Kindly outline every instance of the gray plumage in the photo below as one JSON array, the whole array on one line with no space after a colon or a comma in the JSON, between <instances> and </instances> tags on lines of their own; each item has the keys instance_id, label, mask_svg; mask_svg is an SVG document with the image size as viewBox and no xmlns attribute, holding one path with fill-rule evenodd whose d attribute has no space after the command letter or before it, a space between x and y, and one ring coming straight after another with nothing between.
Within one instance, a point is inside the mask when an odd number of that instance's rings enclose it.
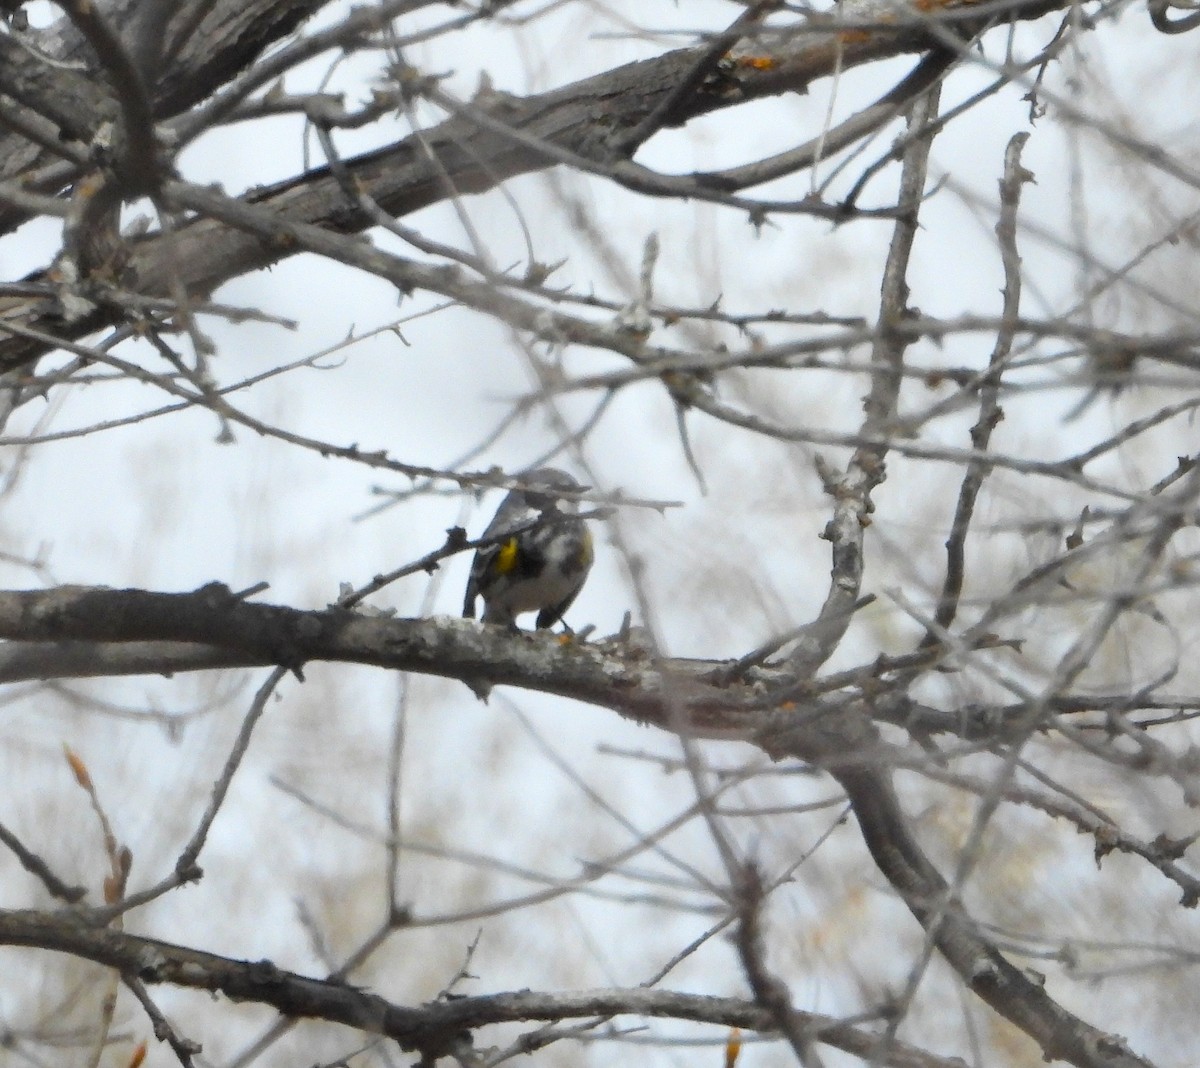
<instances>
[{"instance_id":1,"label":"gray plumage","mask_svg":"<svg viewBox=\"0 0 1200 1068\"><path fill-rule=\"evenodd\" d=\"M466 589L463 617L474 618L477 597L484 599L482 622L516 629L516 617L537 610L537 628L547 628L560 620L582 588L593 559L592 540L585 521L576 517L579 502L558 496L562 492L574 493L584 489L570 474L554 468L539 468L518 476L525 488L512 490L505 498L481 538L497 540L477 550ZM501 536L512 531L511 539Z\"/></svg>"}]
</instances>

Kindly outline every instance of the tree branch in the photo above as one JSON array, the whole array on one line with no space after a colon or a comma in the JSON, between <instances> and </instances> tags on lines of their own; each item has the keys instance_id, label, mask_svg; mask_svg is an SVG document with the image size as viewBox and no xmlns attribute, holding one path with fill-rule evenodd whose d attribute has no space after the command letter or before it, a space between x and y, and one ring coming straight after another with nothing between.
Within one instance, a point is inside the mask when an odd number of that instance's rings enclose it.
<instances>
[{"instance_id":1,"label":"tree branch","mask_svg":"<svg viewBox=\"0 0 1200 1068\"><path fill-rule=\"evenodd\" d=\"M416 1008L401 1006L342 981L314 979L277 968L268 962L247 962L88 924L80 913L15 910L0 913L0 944L39 947L72 954L116 969L147 984L165 983L222 994L234 1001L270 1005L286 1016L322 1019L392 1038L404 1050L418 1050L430 1058L440 1056L467 1031L489 1025L535 1019L557 1021L593 1016L631 1015L694 1021L769 1033L775 1031L771 1015L753 1002L641 988L558 993L524 991L431 1002ZM875 1035L826 1016L793 1010L815 1039L860 1056L868 1056L875 1047ZM961 1068L962 1061L938 1057L899 1042L884 1064L898 1068Z\"/></svg>"},{"instance_id":2,"label":"tree branch","mask_svg":"<svg viewBox=\"0 0 1200 1068\"><path fill-rule=\"evenodd\" d=\"M484 191L513 176L537 170L573 157L592 168L610 166L639 147L623 142L691 72L703 55L703 48L688 48L626 65L550 92L523 98L493 93L438 126L345 162L346 169L369 198L393 215L405 215L446 198L449 187L459 194ZM669 121L674 125L749 101L805 89L813 81L878 59L945 46L930 30L934 20L916 13L910 21L881 24L859 20L870 29L844 29L871 6L864 0L860 9L845 9L843 22L791 35L771 52L741 63L736 57L721 67L720 76L679 102ZM174 234L146 239L133 247L128 271L145 292L163 292L165 261L179 264L179 281L189 292L205 294L229 279L282 260L299 250L287 242L264 242L260 236L223 223L198 220ZM277 214L281 223L305 223L340 232L358 232L374 223L370 215L346 199L330 169L325 167L245 195L243 201ZM0 298L0 315L36 329L74 339L117 321L116 309L101 309L65 325L56 312L26 298ZM969 36L997 12L988 4L943 6L938 17L953 20L956 31ZM21 365L47 350L48 345L26 338L0 339L0 371ZM1032 19L1062 6L1063 0L1020 0L999 6L1008 19Z\"/></svg>"}]
</instances>

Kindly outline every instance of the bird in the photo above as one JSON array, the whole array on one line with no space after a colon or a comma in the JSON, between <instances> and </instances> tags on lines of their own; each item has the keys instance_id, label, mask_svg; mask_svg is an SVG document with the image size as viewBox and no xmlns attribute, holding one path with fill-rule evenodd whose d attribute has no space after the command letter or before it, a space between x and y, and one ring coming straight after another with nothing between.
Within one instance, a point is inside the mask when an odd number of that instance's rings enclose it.
<instances>
[{"instance_id":1,"label":"bird","mask_svg":"<svg viewBox=\"0 0 1200 1068\"><path fill-rule=\"evenodd\" d=\"M536 628L546 629L558 622L579 594L594 559L593 542L585 520L577 516L578 500L559 496L563 493L574 494L587 490L573 476L556 468L540 467L517 476L521 485L506 496L481 538L486 543L476 550L466 588L463 618L475 618L476 598L483 598L482 622L517 630L516 617L537 610Z\"/></svg>"}]
</instances>

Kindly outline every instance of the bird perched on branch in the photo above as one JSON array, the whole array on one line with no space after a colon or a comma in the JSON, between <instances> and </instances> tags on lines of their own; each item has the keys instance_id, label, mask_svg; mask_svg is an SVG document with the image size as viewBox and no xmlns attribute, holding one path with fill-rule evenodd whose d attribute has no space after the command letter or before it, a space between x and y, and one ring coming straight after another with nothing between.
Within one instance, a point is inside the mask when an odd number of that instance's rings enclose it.
<instances>
[{"instance_id":1,"label":"bird perched on branch","mask_svg":"<svg viewBox=\"0 0 1200 1068\"><path fill-rule=\"evenodd\" d=\"M521 487L508 493L481 538L487 542L476 551L466 591L463 617L474 618L477 597L483 598L482 622L516 629L517 616L537 610L537 628L547 628L558 622L580 592L593 561L593 543L585 520L578 517L578 500L560 496L586 490L570 474L554 468L539 468L520 475Z\"/></svg>"}]
</instances>

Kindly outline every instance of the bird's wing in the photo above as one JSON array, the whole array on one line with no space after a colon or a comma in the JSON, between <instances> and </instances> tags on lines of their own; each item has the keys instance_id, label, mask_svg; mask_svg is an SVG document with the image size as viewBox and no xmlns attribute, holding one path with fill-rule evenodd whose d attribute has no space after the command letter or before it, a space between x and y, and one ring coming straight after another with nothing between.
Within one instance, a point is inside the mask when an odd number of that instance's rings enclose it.
<instances>
[{"instance_id":1,"label":"bird's wing","mask_svg":"<svg viewBox=\"0 0 1200 1068\"><path fill-rule=\"evenodd\" d=\"M480 592L481 583L504 544L497 539L496 543L482 547L475 552L464 598L463 618L475 618L475 602ZM481 540L496 538L510 530L518 528L528 523L530 518L522 506L524 498L518 499L516 494L510 493L503 502L481 536Z\"/></svg>"}]
</instances>

